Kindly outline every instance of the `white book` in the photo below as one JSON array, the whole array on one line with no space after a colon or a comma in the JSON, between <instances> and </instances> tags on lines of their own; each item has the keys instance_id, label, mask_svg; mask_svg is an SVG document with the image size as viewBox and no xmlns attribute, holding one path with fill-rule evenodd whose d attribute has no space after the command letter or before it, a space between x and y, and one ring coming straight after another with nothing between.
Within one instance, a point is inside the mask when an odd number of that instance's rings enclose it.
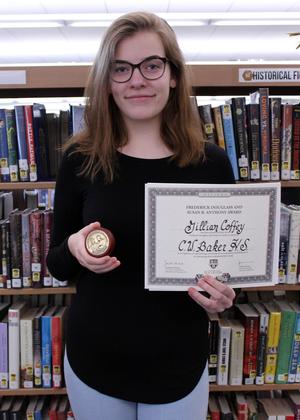
<instances>
[{"instance_id":1,"label":"white book","mask_svg":"<svg viewBox=\"0 0 300 420\"><path fill-rule=\"evenodd\" d=\"M30 308L21 316L20 323L20 339L21 367L21 388L33 388L34 383L33 378L33 368L34 370L33 361L33 334L34 318L38 309L39 308Z\"/></svg>"},{"instance_id":2,"label":"white book","mask_svg":"<svg viewBox=\"0 0 300 420\"><path fill-rule=\"evenodd\" d=\"M300 228L300 206L291 205L288 208L291 214L290 219L289 240L288 253L287 282L289 284L293 284L297 283L297 267L299 246Z\"/></svg>"},{"instance_id":3,"label":"white book","mask_svg":"<svg viewBox=\"0 0 300 420\"><path fill-rule=\"evenodd\" d=\"M230 322L226 319L219 319L219 326L218 349L218 355L217 378L217 385L228 385L229 363L230 346L231 330Z\"/></svg>"},{"instance_id":4,"label":"white book","mask_svg":"<svg viewBox=\"0 0 300 420\"><path fill-rule=\"evenodd\" d=\"M9 343L8 347L9 351L9 389L18 389L20 386L20 319L22 315L25 311L27 307L27 302L19 300L11 305L8 311L8 321Z\"/></svg>"},{"instance_id":5,"label":"white book","mask_svg":"<svg viewBox=\"0 0 300 420\"><path fill-rule=\"evenodd\" d=\"M228 381L230 385L242 385L243 377L243 365L244 343L244 331L245 331L244 327L240 321L236 319L228 319L231 329L230 353L229 360L229 381Z\"/></svg>"}]
</instances>

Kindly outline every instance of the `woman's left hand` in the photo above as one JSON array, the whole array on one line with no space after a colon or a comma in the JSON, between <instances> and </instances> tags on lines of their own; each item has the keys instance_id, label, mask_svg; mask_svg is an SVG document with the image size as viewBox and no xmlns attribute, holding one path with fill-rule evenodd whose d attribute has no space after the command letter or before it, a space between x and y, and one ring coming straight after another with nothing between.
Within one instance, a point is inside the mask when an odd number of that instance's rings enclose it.
<instances>
[{"instance_id":1,"label":"woman's left hand","mask_svg":"<svg viewBox=\"0 0 300 420\"><path fill-rule=\"evenodd\" d=\"M207 275L198 280L198 286L210 295L209 297L204 296L201 292L192 287L188 289L188 293L191 298L208 312L211 313L221 312L231 307L233 303L235 297L235 293L233 289L227 285L219 281L211 276Z\"/></svg>"}]
</instances>

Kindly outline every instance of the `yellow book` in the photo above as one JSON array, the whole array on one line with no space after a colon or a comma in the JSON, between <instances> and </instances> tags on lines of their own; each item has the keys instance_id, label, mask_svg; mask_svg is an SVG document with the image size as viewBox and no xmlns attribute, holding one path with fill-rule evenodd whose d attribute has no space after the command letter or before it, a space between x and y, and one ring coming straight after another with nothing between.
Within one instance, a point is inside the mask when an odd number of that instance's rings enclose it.
<instances>
[{"instance_id":1,"label":"yellow book","mask_svg":"<svg viewBox=\"0 0 300 420\"><path fill-rule=\"evenodd\" d=\"M264 302L265 307L269 313L269 321L267 337L266 355L265 370L265 383L274 383L275 379L279 343L280 333L281 313L273 302Z\"/></svg>"}]
</instances>

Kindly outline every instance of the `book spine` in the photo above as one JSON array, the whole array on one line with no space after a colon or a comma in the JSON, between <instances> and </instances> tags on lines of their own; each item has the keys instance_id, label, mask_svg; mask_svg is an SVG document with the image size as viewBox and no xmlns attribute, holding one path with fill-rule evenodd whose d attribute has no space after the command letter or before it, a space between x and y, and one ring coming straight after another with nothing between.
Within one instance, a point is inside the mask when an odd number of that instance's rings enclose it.
<instances>
[{"instance_id":1,"label":"book spine","mask_svg":"<svg viewBox=\"0 0 300 420\"><path fill-rule=\"evenodd\" d=\"M221 111L219 106L213 108L213 113L215 128L216 128L217 140L218 145L225 150L226 150L225 140L224 135L222 119Z\"/></svg>"},{"instance_id":2,"label":"book spine","mask_svg":"<svg viewBox=\"0 0 300 420\"><path fill-rule=\"evenodd\" d=\"M214 123L212 115L212 109L210 104L205 104L207 105L202 105L198 106L199 115L204 127L204 133L207 140L212 143L217 143L217 142Z\"/></svg>"},{"instance_id":3,"label":"book spine","mask_svg":"<svg viewBox=\"0 0 300 420\"><path fill-rule=\"evenodd\" d=\"M24 111L24 106L20 105L14 107L15 109L16 127L17 133L18 153L19 161L18 159L19 167L20 181L28 181L29 177L28 176L28 166L26 136L25 122Z\"/></svg>"},{"instance_id":4,"label":"book spine","mask_svg":"<svg viewBox=\"0 0 300 420\"><path fill-rule=\"evenodd\" d=\"M33 354L34 386L37 387L41 387L42 385L42 374L41 365L42 365L41 358L41 321L40 316L35 316L33 323Z\"/></svg>"},{"instance_id":5,"label":"book spine","mask_svg":"<svg viewBox=\"0 0 300 420\"><path fill-rule=\"evenodd\" d=\"M42 213L42 219L43 217L42 226L43 226L42 233L43 237L42 244L43 249L42 250L42 276L43 286L46 287L51 287L53 286L52 277L48 269L46 262L46 258L49 250L52 225L53 221L53 211L51 210L47 210Z\"/></svg>"},{"instance_id":6,"label":"book spine","mask_svg":"<svg viewBox=\"0 0 300 420\"><path fill-rule=\"evenodd\" d=\"M299 180L300 178L300 105L295 105L293 108L293 119L292 126L293 124L292 141L292 147L291 168L291 179L294 180Z\"/></svg>"},{"instance_id":7,"label":"book spine","mask_svg":"<svg viewBox=\"0 0 300 420\"><path fill-rule=\"evenodd\" d=\"M62 386L62 327L61 323L62 321L61 317L53 316L52 319L52 380L54 388L58 388Z\"/></svg>"},{"instance_id":8,"label":"book spine","mask_svg":"<svg viewBox=\"0 0 300 420\"><path fill-rule=\"evenodd\" d=\"M39 180L48 180L50 176L49 150L49 146L48 131L46 121L46 113L44 105L35 103L33 106L33 126L35 142L35 149L37 165L37 172Z\"/></svg>"},{"instance_id":9,"label":"book spine","mask_svg":"<svg viewBox=\"0 0 300 420\"><path fill-rule=\"evenodd\" d=\"M243 378L246 385L252 384L253 386L255 380L257 367L257 350L258 328L258 318L254 318L250 317L245 317L244 323L245 331L244 355L243 368Z\"/></svg>"},{"instance_id":10,"label":"book spine","mask_svg":"<svg viewBox=\"0 0 300 420\"><path fill-rule=\"evenodd\" d=\"M7 135L6 126L5 111L4 109L0 109L0 180L3 182L9 182L10 180L9 170L8 155L8 150Z\"/></svg>"},{"instance_id":11,"label":"book spine","mask_svg":"<svg viewBox=\"0 0 300 420\"><path fill-rule=\"evenodd\" d=\"M229 375L229 385L242 385L243 379L243 365L244 343L244 328L241 324L241 326L232 326L231 337L230 352Z\"/></svg>"},{"instance_id":12,"label":"book spine","mask_svg":"<svg viewBox=\"0 0 300 420\"><path fill-rule=\"evenodd\" d=\"M230 342L231 330L230 326L223 325L219 323L219 333L218 356L217 380L217 385L227 385L228 382L229 364Z\"/></svg>"},{"instance_id":13,"label":"book spine","mask_svg":"<svg viewBox=\"0 0 300 420\"><path fill-rule=\"evenodd\" d=\"M296 378L297 372L298 362L300 354L300 314L298 311L296 317L294 333L292 345L291 354L289 365L288 379L288 383L292 383L296 382Z\"/></svg>"},{"instance_id":14,"label":"book spine","mask_svg":"<svg viewBox=\"0 0 300 420\"><path fill-rule=\"evenodd\" d=\"M19 310L15 309L9 308L8 313L8 332L9 342L8 346L9 356L9 389L18 389L20 386L20 314Z\"/></svg>"},{"instance_id":15,"label":"book spine","mask_svg":"<svg viewBox=\"0 0 300 420\"><path fill-rule=\"evenodd\" d=\"M7 237L8 237L7 233L9 222L8 220L2 220L4 221L0 221L0 228L1 242L0 269L1 273L0 278L0 288L7 288L8 270L9 266L8 268L9 253L10 249L9 250L9 245L7 242Z\"/></svg>"},{"instance_id":16,"label":"book spine","mask_svg":"<svg viewBox=\"0 0 300 420\"><path fill-rule=\"evenodd\" d=\"M291 180L291 160L292 138L292 126L293 106L285 103L282 107L282 122L281 145L281 180Z\"/></svg>"},{"instance_id":17,"label":"book spine","mask_svg":"<svg viewBox=\"0 0 300 420\"><path fill-rule=\"evenodd\" d=\"M269 315L269 321L267 339L266 357L265 370L265 383L269 384L274 383L275 379L278 351L280 332L281 316L281 312L271 312Z\"/></svg>"},{"instance_id":18,"label":"book spine","mask_svg":"<svg viewBox=\"0 0 300 420\"><path fill-rule=\"evenodd\" d=\"M283 206L281 206L280 213L280 230L279 253L279 258L278 279L279 283L286 283L287 279L288 261L289 234L290 224L290 212Z\"/></svg>"},{"instance_id":19,"label":"book spine","mask_svg":"<svg viewBox=\"0 0 300 420\"><path fill-rule=\"evenodd\" d=\"M216 382L217 376L218 353L218 321L216 320L209 320L209 330L208 334L209 340L209 351L208 364L209 378L209 382L212 383Z\"/></svg>"},{"instance_id":20,"label":"book spine","mask_svg":"<svg viewBox=\"0 0 300 420\"><path fill-rule=\"evenodd\" d=\"M260 137L259 108L259 104L247 104L246 106L248 125L247 124L248 130L249 156L250 174L250 180L256 180L261 178L260 170L261 161L260 150Z\"/></svg>"},{"instance_id":21,"label":"book spine","mask_svg":"<svg viewBox=\"0 0 300 420\"><path fill-rule=\"evenodd\" d=\"M7 322L2 321L1 323L0 321L0 389L7 389L8 387L8 326Z\"/></svg>"},{"instance_id":22,"label":"book spine","mask_svg":"<svg viewBox=\"0 0 300 420\"><path fill-rule=\"evenodd\" d=\"M26 133L27 147L28 153L29 173L29 177L30 181L34 182L37 181L37 169L35 152L34 139L33 126L33 122L32 105L25 105L24 108L25 121Z\"/></svg>"},{"instance_id":23,"label":"book spine","mask_svg":"<svg viewBox=\"0 0 300 420\"><path fill-rule=\"evenodd\" d=\"M263 181L270 180L270 133L269 110L269 88L259 88L260 121L260 127L261 149L261 176Z\"/></svg>"},{"instance_id":24,"label":"book spine","mask_svg":"<svg viewBox=\"0 0 300 420\"><path fill-rule=\"evenodd\" d=\"M235 142L233 125L232 114L230 105L221 105L221 108L223 123L224 132L226 148L229 159L231 163L234 174L235 180L239 180L239 174L237 162L237 158Z\"/></svg>"},{"instance_id":25,"label":"book spine","mask_svg":"<svg viewBox=\"0 0 300 420\"><path fill-rule=\"evenodd\" d=\"M23 287L30 287L32 286L31 277L31 270L30 247L30 233L29 212L24 211L26 212L22 212L21 219L22 217L22 254L23 270L23 274L22 283Z\"/></svg>"},{"instance_id":26,"label":"book spine","mask_svg":"<svg viewBox=\"0 0 300 420\"><path fill-rule=\"evenodd\" d=\"M266 355L267 337L268 326L269 320L269 316L268 314L260 313L259 326L258 344L257 357L257 371L255 381L256 384L259 385L263 384L265 379L265 359Z\"/></svg>"},{"instance_id":27,"label":"book spine","mask_svg":"<svg viewBox=\"0 0 300 420\"><path fill-rule=\"evenodd\" d=\"M18 211L14 211L9 214L10 230L10 240L11 262L11 270L12 288L21 288L22 286L22 236L21 213Z\"/></svg>"},{"instance_id":28,"label":"book spine","mask_svg":"<svg viewBox=\"0 0 300 420\"><path fill-rule=\"evenodd\" d=\"M232 98L232 112L234 128L236 144L237 158L238 165L239 169L239 176L240 180L250 180L249 167L248 144L247 128L246 111L245 100L244 96L239 98Z\"/></svg>"},{"instance_id":29,"label":"book spine","mask_svg":"<svg viewBox=\"0 0 300 420\"><path fill-rule=\"evenodd\" d=\"M29 218L31 227L30 230L30 248L31 252L30 256L31 260L31 269L32 287L37 288L42 286L41 272L42 260L41 254L42 250L42 222L41 211L35 211L30 214Z\"/></svg>"},{"instance_id":30,"label":"book spine","mask_svg":"<svg viewBox=\"0 0 300 420\"><path fill-rule=\"evenodd\" d=\"M295 319L295 312L283 311L282 314L281 320L280 335L278 356L276 370L275 383L284 384L288 382L289 363L292 345L294 335Z\"/></svg>"},{"instance_id":31,"label":"book spine","mask_svg":"<svg viewBox=\"0 0 300 420\"><path fill-rule=\"evenodd\" d=\"M15 111L10 109L5 110L6 128L7 133L8 155L8 160L10 179L11 182L19 182L18 167L18 160L17 139L15 119Z\"/></svg>"},{"instance_id":32,"label":"book spine","mask_svg":"<svg viewBox=\"0 0 300 420\"><path fill-rule=\"evenodd\" d=\"M297 274L298 252L299 248L300 226L300 210L292 210L290 220L289 240L288 255L287 281L288 284L297 284Z\"/></svg>"},{"instance_id":33,"label":"book spine","mask_svg":"<svg viewBox=\"0 0 300 420\"><path fill-rule=\"evenodd\" d=\"M33 388L33 324L32 320L28 319L20 319L20 337L21 359L21 388Z\"/></svg>"},{"instance_id":34,"label":"book spine","mask_svg":"<svg viewBox=\"0 0 300 420\"><path fill-rule=\"evenodd\" d=\"M51 368L52 362L51 357L52 353L51 330L51 316L42 316L41 319L41 356L42 378L42 386L45 388L50 388L52 385L52 381Z\"/></svg>"},{"instance_id":35,"label":"book spine","mask_svg":"<svg viewBox=\"0 0 300 420\"><path fill-rule=\"evenodd\" d=\"M271 148L271 180L276 181L280 179L280 142L281 132L280 134L281 128L281 98L270 98L270 116Z\"/></svg>"}]
</instances>

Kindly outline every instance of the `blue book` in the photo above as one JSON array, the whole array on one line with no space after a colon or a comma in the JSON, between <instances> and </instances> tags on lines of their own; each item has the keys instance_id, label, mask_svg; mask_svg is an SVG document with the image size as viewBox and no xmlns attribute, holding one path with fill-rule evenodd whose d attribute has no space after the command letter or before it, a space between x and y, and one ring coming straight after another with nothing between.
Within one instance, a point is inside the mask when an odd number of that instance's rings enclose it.
<instances>
[{"instance_id":1,"label":"blue book","mask_svg":"<svg viewBox=\"0 0 300 420\"><path fill-rule=\"evenodd\" d=\"M19 182L18 165L18 155L17 134L16 130L15 111L12 109L5 109L5 113L6 131L7 135L8 153L8 161L10 177L10 182Z\"/></svg>"},{"instance_id":2,"label":"blue book","mask_svg":"<svg viewBox=\"0 0 300 420\"><path fill-rule=\"evenodd\" d=\"M17 135L18 153L19 157L19 173L21 181L28 181L29 178L28 173L28 155L27 151L26 130L24 112L24 106L20 105L14 106L15 112L16 125Z\"/></svg>"},{"instance_id":3,"label":"blue book","mask_svg":"<svg viewBox=\"0 0 300 420\"><path fill-rule=\"evenodd\" d=\"M236 146L234 132L233 121L231 107L229 104L221 105L221 111L223 123L223 127L225 140L226 148L227 153L233 169L235 180L239 180L239 173L238 169L237 160Z\"/></svg>"},{"instance_id":4,"label":"blue book","mask_svg":"<svg viewBox=\"0 0 300 420\"><path fill-rule=\"evenodd\" d=\"M1 175L0 180L3 182L9 182L10 180L9 172L8 155L8 150L7 135L6 128L5 111L4 109L0 109L0 167L1 171L0 173Z\"/></svg>"},{"instance_id":5,"label":"blue book","mask_svg":"<svg viewBox=\"0 0 300 420\"><path fill-rule=\"evenodd\" d=\"M52 374L51 370L52 362L52 336L51 331L52 317L57 309L57 306L51 306L41 317L41 357L42 379L42 388L48 388L52 387Z\"/></svg>"}]
</instances>

